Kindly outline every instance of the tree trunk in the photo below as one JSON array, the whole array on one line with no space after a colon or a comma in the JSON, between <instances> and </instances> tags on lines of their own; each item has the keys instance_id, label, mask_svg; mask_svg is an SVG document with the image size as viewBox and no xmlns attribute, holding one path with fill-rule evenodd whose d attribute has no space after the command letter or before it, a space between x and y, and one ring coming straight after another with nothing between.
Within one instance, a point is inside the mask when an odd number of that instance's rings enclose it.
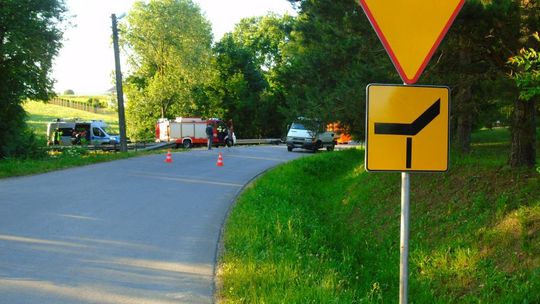
<instances>
[{"instance_id":1,"label":"tree trunk","mask_svg":"<svg viewBox=\"0 0 540 304\"><path fill-rule=\"evenodd\" d=\"M466 154L470 153L471 140L472 124L472 115L469 113L464 113L457 118L456 141L456 145L460 152Z\"/></svg>"},{"instance_id":2,"label":"tree trunk","mask_svg":"<svg viewBox=\"0 0 540 304\"><path fill-rule=\"evenodd\" d=\"M455 145L461 153L470 154L471 137L473 118L474 106L472 92L472 83L474 83L473 76L471 75L463 75L458 86L456 97L456 124ZM468 66L472 63L471 54L468 41L462 38L460 41L461 48L459 52L459 66L464 67Z\"/></svg>"},{"instance_id":3,"label":"tree trunk","mask_svg":"<svg viewBox=\"0 0 540 304\"><path fill-rule=\"evenodd\" d=\"M536 160L536 116L535 99L525 101L517 99L514 104L513 123L511 131L512 140L509 161L510 166L514 168L519 167L534 167Z\"/></svg>"},{"instance_id":4,"label":"tree trunk","mask_svg":"<svg viewBox=\"0 0 540 304\"><path fill-rule=\"evenodd\" d=\"M473 121L474 104L473 103L471 86L469 83L463 82L461 87L457 89L456 100L456 107L455 128L454 143L456 148L462 153L467 153L471 152L471 137Z\"/></svg>"}]
</instances>

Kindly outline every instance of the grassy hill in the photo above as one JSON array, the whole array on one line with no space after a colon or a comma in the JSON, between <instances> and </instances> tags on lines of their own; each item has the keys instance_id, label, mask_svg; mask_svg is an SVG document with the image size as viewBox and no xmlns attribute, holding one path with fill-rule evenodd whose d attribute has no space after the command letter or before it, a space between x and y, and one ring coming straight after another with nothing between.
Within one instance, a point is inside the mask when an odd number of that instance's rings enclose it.
<instances>
[{"instance_id":1,"label":"grassy hill","mask_svg":"<svg viewBox=\"0 0 540 304\"><path fill-rule=\"evenodd\" d=\"M221 283L219 298L223 303L397 303L399 287L400 173L366 173L363 167L363 150L350 150L336 153L324 153L279 167L258 180L244 193L231 213L224 235L224 251L218 271ZM540 173L533 170L511 170L506 164L509 146L509 132L504 129L474 133L473 152L467 156L452 154L450 170L446 173L411 175L411 208L409 301L414 303L540 303Z\"/></svg>"},{"instance_id":2,"label":"grassy hill","mask_svg":"<svg viewBox=\"0 0 540 304\"><path fill-rule=\"evenodd\" d=\"M100 162L129 157L134 155L134 153L127 154L121 153L108 153L101 151L88 152L84 148L78 147L71 147L56 151L45 149L47 141L46 136L47 123L57 118L79 118L83 120L103 120L109 124L109 129L113 133L117 133L118 127L117 116L97 114L35 101L30 101L23 104L28 116L27 121L30 128L34 130L38 141L42 146L43 150L42 157L35 159L0 159L0 178L17 176L41 173L70 167L79 166Z\"/></svg>"},{"instance_id":3,"label":"grassy hill","mask_svg":"<svg viewBox=\"0 0 540 304\"><path fill-rule=\"evenodd\" d=\"M113 133L118 133L118 115L114 114L106 115L93 113L65 107L34 101L29 101L24 104L24 108L28 115L27 123L35 132L38 137L45 139L46 133L47 123L59 118L79 118L83 120L102 120L106 122Z\"/></svg>"},{"instance_id":4,"label":"grassy hill","mask_svg":"<svg viewBox=\"0 0 540 304\"><path fill-rule=\"evenodd\" d=\"M111 97L107 95L96 95L92 96L86 95L59 95L58 97L62 99L72 100L75 101L82 102L86 102L90 99L98 99L101 104L105 104L106 105L108 101Z\"/></svg>"}]
</instances>

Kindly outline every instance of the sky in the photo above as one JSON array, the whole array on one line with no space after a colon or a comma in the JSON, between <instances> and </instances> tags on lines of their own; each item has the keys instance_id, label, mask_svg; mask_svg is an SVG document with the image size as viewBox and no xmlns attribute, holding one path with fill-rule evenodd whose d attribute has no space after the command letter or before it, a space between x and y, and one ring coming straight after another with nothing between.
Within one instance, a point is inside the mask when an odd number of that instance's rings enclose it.
<instances>
[{"instance_id":1,"label":"sky","mask_svg":"<svg viewBox=\"0 0 540 304\"><path fill-rule=\"evenodd\" d=\"M56 80L55 91L61 93L69 89L73 90L76 95L91 95L102 94L113 87L114 56L112 44L111 13L119 16L123 13L128 13L135 0L65 0L66 4L69 10L68 14L71 24L64 33L63 46L56 58L53 68L52 77ZM224 34L233 30L235 26L242 18L265 15L269 12L296 15L289 2L285 0L191 0L199 6L212 25L214 40L218 41ZM123 75L127 71L127 67L122 66Z\"/></svg>"}]
</instances>

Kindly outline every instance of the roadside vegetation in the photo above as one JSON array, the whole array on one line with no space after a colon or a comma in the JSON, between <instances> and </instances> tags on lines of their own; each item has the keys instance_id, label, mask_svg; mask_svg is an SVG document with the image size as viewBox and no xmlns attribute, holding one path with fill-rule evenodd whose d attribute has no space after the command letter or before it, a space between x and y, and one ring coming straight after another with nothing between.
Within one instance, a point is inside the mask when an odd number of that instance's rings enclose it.
<instances>
[{"instance_id":1,"label":"roadside vegetation","mask_svg":"<svg viewBox=\"0 0 540 304\"><path fill-rule=\"evenodd\" d=\"M96 113L107 114L111 114L118 110L117 109L116 102L113 100L117 97L110 95L111 96L104 95L88 96L66 95L60 95L49 100L49 103L64 106Z\"/></svg>"},{"instance_id":2,"label":"roadside vegetation","mask_svg":"<svg viewBox=\"0 0 540 304\"><path fill-rule=\"evenodd\" d=\"M493 303L540 303L540 224L537 117L540 112L540 18L537 1L519 0L467 0L419 83L449 85L452 95L450 126L454 151L448 174L414 174L411 180L411 300L420 303L478 302ZM268 15L244 19L218 41L213 41L211 24L197 5L189 0L136 1L121 26L123 49L131 50L126 57L132 65L125 76L127 132L132 141L153 138L156 119L180 116L220 117L233 120L238 138L283 137L287 125L299 115L327 122L340 122L356 140L365 137L365 86L369 83L401 83L400 79L357 0L287 0L296 8L297 16ZM280 167L261 179L242 196L228 223L221 274L224 283L221 295L225 302L258 303L329 303L394 302L397 297L399 253L399 174L363 172L363 151L354 150L336 153L324 153ZM133 153L89 152L76 146L52 151L46 147L45 123L55 118L103 119L117 129L116 118L26 101L52 99L54 82L50 75L71 15L64 1L44 0L40 1L3 1L0 13L0 141L0 177L25 175L138 155ZM83 96L83 102L100 105L104 100ZM503 128L471 134L474 129L510 126Z\"/></svg>"},{"instance_id":3,"label":"roadside vegetation","mask_svg":"<svg viewBox=\"0 0 540 304\"><path fill-rule=\"evenodd\" d=\"M75 101L78 102L83 102L98 106L103 108L107 107L108 102L111 97L110 96L102 95L91 96L87 95L59 95L58 98Z\"/></svg>"},{"instance_id":4,"label":"roadside vegetation","mask_svg":"<svg viewBox=\"0 0 540 304\"><path fill-rule=\"evenodd\" d=\"M56 151L51 151L45 152L39 157L35 157L30 159L10 158L5 159L0 162L0 178L20 176L43 173L52 171L81 166L97 163L127 158L132 157L136 155L140 155L140 152L126 153L122 153L99 151L89 151L84 148L78 147L71 147Z\"/></svg>"},{"instance_id":5,"label":"roadside vegetation","mask_svg":"<svg viewBox=\"0 0 540 304\"><path fill-rule=\"evenodd\" d=\"M241 196L228 221L224 235L224 251L218 270L220 285L219 298L222 303L394 303L398 299L399 279L400 173L366 173L363 167L363 150L347 150L342 152L324 153L280 166L259 179ZM474 133L471 153L467 155L452 154L450 170L446 173L428 174L411 174L411 226L409 300L415 303L540 303L540 172L528 169L512 170L507 164L510 137L509 130L501 128Z\"/></svg>"},{"instance_id":6,"label":"roadside vegetation","mask_svg":"<svg viewBox=\"0 0 540 304\"><path fill-rule=\"evenodd\" d=\"M79 118L85 120L103 120L110 126L113 133L118 129L118 124L117 117L113 115L108 115L96 114L69 108L33 101L29 101L24 104L24 108L27 113L27 118L26 123L34 135L33 146L26 148L34 150L30 157L22 158L5 158L0 161L0 178L42 173L72 167L125 158L131 157L140 153L133 153L125 154L113 152L95 151L89 151L83 147L67 147L57 150L48 149L46 145L47 141L46 134L47 123L57 118Z\"/></svg>"},{"instance_id":7,"label":"roadside vegetation","mask_svg":"<svg viewBox=\"0 0 540 304\"><path fill-rule=\"evenodd\" d=\"M126 100L126 132L131 141L153 138L158 118L191 117L219 117L226 121L233 120L237 138L283 138L289 124L298 117L308 117L328 123L339 122L357 141L365 138L365 90L361 89L370 83L401 83L395 68L357 0L314 1L310 0L288 0L297 12L294 16L270 14L242 19L232 31L215 40L212 35L212 26L198 5L188 0L135 1L120 26L122 49L131 51L123 54L129 63L128 72L123 78ZM448 85L451 89L451 132L453 145L463 153L470 153L471 131L482 127L511 126L511 144L507 154L511 168L535 167L536 144L534 135L539 111L540 84L540 46L538 5L536 1L522 0L467 0L464 4L444 40L438 48L418 83ZM7 2L0 12L0 37L10 37L0 52L0 78L10 80L0 90L0 154L0 159L33 157L33 136L25 130L23 103L27 100L51 100L54 82L50 75L52 64L62 45L63 34L70 25L68 8L62 0L43 0L43 2ZM81 96L83 104L102 105L105 100L96 96ZM63 94L75 99L75 92L70 88Z\"/></svg>"},{"instance_id":8,"label":"roadside vegetation","mask_svg":"<svg viewBox=\"0 0 540 304\"><path fill-rule=\"evenodd\" d=\"M102 120L109 125L109 129L113 134L117 134L119 129L118 124L118 114L115 113L111 114L97 114L79 110L36 101L27 101L24 105L24 110L26 111L27 115L26 123L38 138L40 142L46 143L46 139L47 123L59 118L78 118L82 120Z\"/></svg>"}]
</instances>

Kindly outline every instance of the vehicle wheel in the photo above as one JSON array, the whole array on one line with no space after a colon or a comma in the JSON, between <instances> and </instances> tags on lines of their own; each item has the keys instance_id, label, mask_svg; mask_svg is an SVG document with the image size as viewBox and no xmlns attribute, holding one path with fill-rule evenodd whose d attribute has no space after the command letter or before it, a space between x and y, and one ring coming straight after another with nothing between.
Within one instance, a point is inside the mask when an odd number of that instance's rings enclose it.
<instances>
[{"instance_id":1,"label":"vehicle wheel","mask_svg":"<svg viewBox=\"0 0 540 304\"><path fill-rule=\"evenodd\" d=\"M291 146L287 146L287 149L290 153L293 149L293 147Z\"/></svg>"},{"instance_id":2,"label":"vehicle wheel","mask_svg":"<svg viewBox=\"0 0 540 304\"><path fill-rule=\"evenodd\" d=\"M320 140L318 141L317 142L313 148L313 152L316 153L317 153L319 149L323 147L322 143Z\"/></svg>"},{"instance_id":3,"label":"vehicle wheel","mask_svg":"<svg viewBox=\"0 0 540 304\"><path fill-rule=\"evenodd\" d=\"M328 150L326 151L332 152L330 151L334 151L335 146L333 144L329 146L328 145L326 149Z\"/></svg>"},{"instance_id":4,"label":"vehicle wheel","mask_svg":"<svg viewBox=\"0 0 540 304\"><path fill-rule=\"evenodd\" d=\"M186 149L190 149L192 146L192 141L190 140L184 140L183 143L182 142L184 148Z\"/></svg>"},{"instance_id":5,"label":"vehicle wheel","mask_svg":"<svg viewBox=\"0 0 540 304\"><path fill-rule=\"evenodd\" d=\"M226 141L226 146L229 147L233 146L233 144L232 140L228 139Z\"/></svg>"}]
</instances>

